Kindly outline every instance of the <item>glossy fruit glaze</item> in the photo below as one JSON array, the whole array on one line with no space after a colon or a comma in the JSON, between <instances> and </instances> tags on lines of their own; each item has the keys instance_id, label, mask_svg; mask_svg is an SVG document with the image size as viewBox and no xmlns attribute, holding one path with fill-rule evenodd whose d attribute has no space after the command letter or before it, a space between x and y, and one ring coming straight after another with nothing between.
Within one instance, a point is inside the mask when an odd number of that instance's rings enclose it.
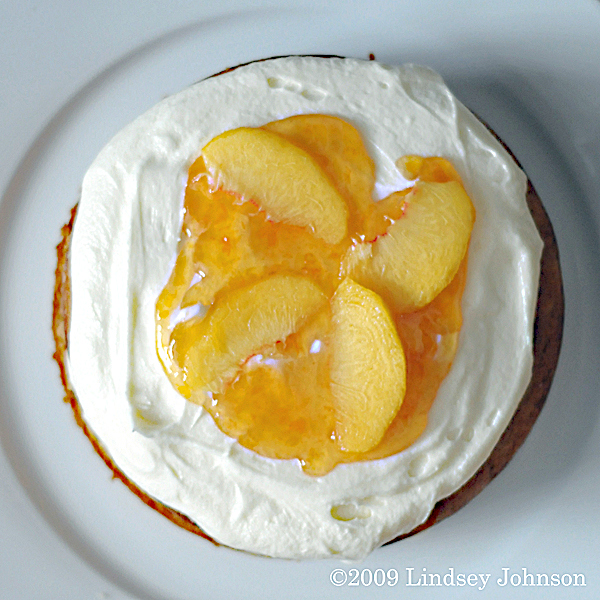
<instances>
[{"instance_id":1,"label":"glossy fruit glaze","mask_svg":"<svg viewBox=\"0 0 600 600\"><path fill-rule=\"evenodd\" d=\"M340 119L323 115L302 115L267 124L262 128L284 137L310 155L335 186L348 205L347 235L335 245L315 236L310 229L272 220L254 199L222 190L208 171L202 156L191 165L185 194L183 223L178 256L168 281L157 301L157 352L174 387L188 400L203 405L221 430L247 448L272 459L298 459L306 473L322 476L340 463L376 459L392 455L410 446L424 430L429 410L455 356L462 321L461 302L467 271L466 254L447 286L426 306L413 310L395 308L393 296L385 299L406 356L406 394L399 410L378 445L363 453L350 452L341 447L336 430L336 408L329 385L332 341L331 298L344 278L344 258L357 244L371 243L386 235L391 225L404 217L411 197L409 188L374 203L372 196L376 170L356 129ZM207 336L204 324L222 306L233 306L231 297L270 277L295 275L307 278L323 292L323 302L312 302L310 313L297 321L293 332L245 357L217 383L199 385L189 355L199 336ZM452 165L444 158L408 156L398 158L397 166L410 181L439 183L462 182ZM225 345L248 344L240 336L262 339L249 318L248 324L226 340L211 332L211 352L230 351ZM249 302L261 303L261 297L254 297Z\"/></svg>"}]
</instances>

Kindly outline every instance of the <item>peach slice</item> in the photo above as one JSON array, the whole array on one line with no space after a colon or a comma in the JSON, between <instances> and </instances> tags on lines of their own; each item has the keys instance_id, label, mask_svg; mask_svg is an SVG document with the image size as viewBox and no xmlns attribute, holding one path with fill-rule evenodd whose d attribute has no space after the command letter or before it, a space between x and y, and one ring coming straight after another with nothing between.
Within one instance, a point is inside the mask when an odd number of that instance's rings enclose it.
<instances>
[{"instance_id":1,"label":"peach slice","mask_svg":"<svg viewBox=\"0 0 600 600\"><path fill-rule=\"evenodd\" d=\"M401 406L406 390L406 362L404 352L392 319L381 297L350 279L346 278L336 291L332 300L332 315L333 325L330 387L336 409L336 436L338 443L343 450L354 452L366 452L378 444Z\"/></svg>"},{"instance_id":2,"label":"peach slice","mask_svg":"<svg viewBox=\"0 0 600 600\"><path fill-rule=\"evenodd\" d=\"M216 301L204 318L195 318L176 326L172 336L177 362L184 367L187 387L192 390L220 392L226 383L233 378L245 360L265 347L284 340L325 303L326 297L317 285L306 277L294 275L275 275L230 293Z\"/></svg>"},{"instance_id":3,"label":"peach slice","mask_svg":"<svg viewBox=\"0 0 600 600\"><path fill-rule=\"evenodd\" d=\"M473 205L461 184L455 181L440 183L419 181L405 199L404 214L389 227L386 233L371 243L365 242L352 247L344 258L343 271L361 284L377 292L399 312L411 312L428 304L450 283L467 251L475 216Z\"/></svg>"},{"instance_id":4,"label":"peach slice","mask_svg":"<svg viewBox=\"0 0 600 600\"><path fill-rule=\"evenodd\" d=\"M275 132L312 155L330 178L335 182L343 197L348 201L350 209L354 208L360 215L367 215L372 207L372 191L375 184L375 164L369 155L359 132L354 126L338 117L320 114L304 114L290 117L263 125L262 129Z\"/></svg>"},{"instance_id":5,"label":"peach slice","mask_svg":"<svg viewBox=\"0 0 600 600\"><path fill-rule=\"evenodd\" d=\"M202 153L207 169L217 185L248 200L254 200L275 221L311 228L315 235L332 244L338 244L347 234L348 209L344 200L334 185L312 156L302 149L276 133L257 128L242 128L226 132L215 138L203 148Z\"/></svg>"}]
</instances>

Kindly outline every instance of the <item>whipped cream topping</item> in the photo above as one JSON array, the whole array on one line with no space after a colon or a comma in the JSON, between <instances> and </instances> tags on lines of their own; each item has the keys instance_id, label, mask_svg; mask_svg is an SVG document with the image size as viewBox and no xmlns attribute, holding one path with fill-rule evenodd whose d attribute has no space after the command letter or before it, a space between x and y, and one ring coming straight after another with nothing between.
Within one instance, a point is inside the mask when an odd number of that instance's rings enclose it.
<instances>
[{"instance_id":1,"label":"whipped cream topping","mask_svg":"<svg viewBox=\"0 0 600 600\"><path fill-rule=\"evenodd\" d=\"M115 136L98 156L85 176L71 246L72 301L68 364L69 376L86 422L122 472L152 497L192 518L214 540L235 548L274 557L298 558L337 557L360 559L380 545L424 522L436 502L462 486L488 457L520 401L531 376L534 320L542 243L525 203L526 177L488 131L450 92L436 72L416 66L389 67L359 60L291 57L252 64L201 82L159 103ZM453 162L478 212L469 250L469 271L463 299L463 323L457 355L432 407L426 431L410 448L387 459L339 465L324 477L307 476L296 461L269 460L246 449L219 431L207 411L185 400L173 389L158 360L155 341L155 302L173 266L180 231L187 170L207 142L224 131L241 126L256 126L303 112L337 115L358 128L376 165L378 197L409 185L393 163L402 155L442 156Z\"/></svg>"}]
</instances>

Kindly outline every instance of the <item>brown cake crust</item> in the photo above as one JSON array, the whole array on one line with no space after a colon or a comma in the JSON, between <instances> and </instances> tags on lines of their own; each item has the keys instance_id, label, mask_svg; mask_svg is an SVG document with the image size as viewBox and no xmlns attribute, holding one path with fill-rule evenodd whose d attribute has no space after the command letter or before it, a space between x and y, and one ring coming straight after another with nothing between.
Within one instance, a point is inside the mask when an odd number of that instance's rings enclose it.
<instances>
[{"instance_id":1,"label":"brown cake crust","mask_svg":"<svg viewBox=\"0 0 600 600\"><path fill-rule=\"evenodd\" d=\"M564 314L564 298L558 248L550 220L532 184L528 180L527 203L544 245L541 261L541 271L534 328L534 359L532 377L528 387L512 419L489 457L472 478L453 494L437 503L426 521L407 534L404 534L387 543L392 543L410 536L431 526L454 513L476 496L507 464L526 438L541 410L549 391L558 361L562 338ZM219 545L186 516L172 509L148 495L125 476L116 465L83 419L78 401L69 383L66 367L70 313L69 249L77 208L77 204L71 211L70 221L61 229L61 241L57 247L57 262L53 308L53 331L56 349L53 357L59 365L61 379L65 392L65 401L71 405L76 421L111 471L114 477L122 482L145 503L181 527L214 543Z\"/></svg>"}]
</instances>

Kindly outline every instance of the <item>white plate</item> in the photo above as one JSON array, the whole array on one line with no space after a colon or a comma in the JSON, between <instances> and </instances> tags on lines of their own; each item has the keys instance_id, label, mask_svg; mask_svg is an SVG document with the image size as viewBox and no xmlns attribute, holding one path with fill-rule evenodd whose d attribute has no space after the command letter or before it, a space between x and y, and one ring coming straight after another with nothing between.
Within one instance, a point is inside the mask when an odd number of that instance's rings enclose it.
<instances>
[{"instance_id":1,"label":"white plate","mask_svg":"<svg viewBox=\"0 0 600 600\"><path fill-rule=\"evenodd\" d=\"M83 3L43 0L34 5L0 6L0 21L6 26L0 44L1 150L0 269L0 598L114 599L378 597L396 598L422 591L421 598L463 598L469 586L408 587L408 568L417 580L422 573L456 574L491 574L482 593L487 598L506 598L509 592L496 581L508 567L511 574L584 574L586 587L509 586L511 598L598 597L600 463L597 391L600 371L600 255L598 242L600 215L600 5L594 1L558 2L434 2L333 3L326 8L280 1L276 8L260 2L250 11L241 0L206 6L151 6L145 2L105 3L84 13ZM299 563L256 558L210 544L176 527L146 506L112 478L63 404L50 331L54 249L88 164L113 133L164 96L223 68L261 57L298 53L335 54L366 58L372 51L381 62L422 62L439 70L459 97L493 127L517 155L535 185L552 219L560 247L567 302L566 330L560 364L548 402L527 441L506 470L463 510L435 527L400 543L379 550L358 566L331 561ZM329 575L337 567L349 577L343 586L332 586ZM386 575L385 585L365 585L377 568ZM350 568L358 569L357 587L351 586ZM391 568L399 573L397 584L386 576Z\"/></svg>"}]
</instances>

